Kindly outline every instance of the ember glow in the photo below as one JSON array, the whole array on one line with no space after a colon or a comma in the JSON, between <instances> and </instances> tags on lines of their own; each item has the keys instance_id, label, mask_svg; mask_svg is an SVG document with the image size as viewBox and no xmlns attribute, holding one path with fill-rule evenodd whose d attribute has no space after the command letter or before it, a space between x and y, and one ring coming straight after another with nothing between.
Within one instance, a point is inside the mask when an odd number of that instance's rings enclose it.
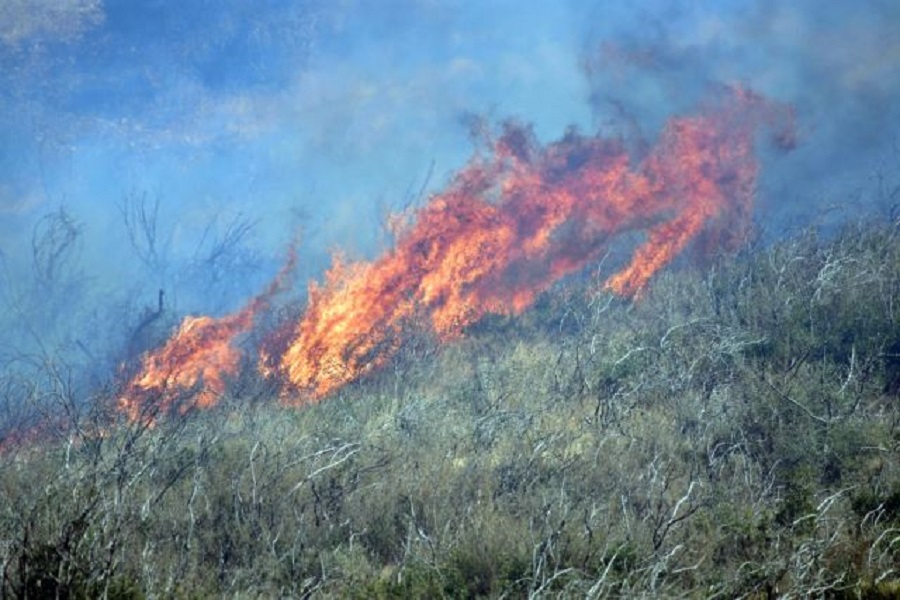
<instances>
[{"instance_id":1,"label":"ember glow","mask_svg":"<svg viewBox=\"0 0 900 600\"><path fill-rule=\"evenodd\" d=\"M339 260L326 275L324 285L310 285L308 309L294 330L293 340L281 359L280 368L301 401L321 397L386 362L402 342L404 322L422 314L438 336L447 341L487 313L517 314L525 309L556 280L600 259L612 237L627 231L646 231L646 239L624 269L608 278L606 288L627 298L639 294L650 278L701 234L707 250L736 247L747 234L758 168L753 144L761 126L779 126L782 145L790 145L790 113L749 91L735 88L716 106L700 116L671 118L651 152L635 161L621 140L582 136L572 131L559 141L541 148L528 128L507 123L487 157L477 156L416 214L391 251L373 261L348 264Z\"/></svg>"},{"instance_id":2,"label":"ember glow","mask_svg":"<svg viewBox=\"0 0 900 600\"><path fill-rule=\"evenodd\" d=\"M791 111L742 88L730 88L715 105L700 115L672 117L654 147L641 158L630 155L623 140L584 136L570 130L561 140L542 147L528 127L508 122L489 143L486 155L479 154L399 230L395 247L373 261L350 262L337 257L322 284L310 283L307 308L297 322L289 322L270 334L259 350L257 365L262 376L280 378L289 404L316 400L384 364L403 344L406 326L412 321L425 324L443 341L452 340L487 313L519 314L556 281L599 260L615 237L632 230L646 235L625 266L606 280L605 288L626 298L639 295L651 277L694 241L705 252L734 249L747 237L759 166L754 149L758 131L771 128L782 147L793 145ZM145 356L139 372L118 402L131 420L141 419L148 409L168 411L186 395L191 400L178 408L213 405L225 390L227 378L237 375L243 361L235 338L252 330L258 312L268 309L269 301L293 266L293 259L268 290L235 315L220 318L188 317L164 347Z\"/></svg>"}]
</instances>

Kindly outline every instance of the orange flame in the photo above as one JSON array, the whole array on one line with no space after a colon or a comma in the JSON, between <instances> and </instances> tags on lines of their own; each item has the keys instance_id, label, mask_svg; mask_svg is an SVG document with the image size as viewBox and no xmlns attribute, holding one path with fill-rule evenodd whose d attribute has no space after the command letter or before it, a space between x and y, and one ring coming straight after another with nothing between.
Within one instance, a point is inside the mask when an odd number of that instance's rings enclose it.
<instances>
[{"instance_id":1,"label":"orange flame","mask_svg":"<svg viewBox=\"0 0 900 600\"><path fill-rule=\"evenodd\" d=\"M321 397L387 361L401 345L404 322L418 314L425 314L437 336L448 340L487 313L519 314L556 280L599 259L613 236L632 230L647 230L646 241L636 250L629 264L606 281L607 289L624 296L638 295L650 278L702 233L708 246L734 248L747 234L758 168L754 152L754 137L761 125L791 125L789 112L746 89L734 88L727 101L701 116L671 118L650 153L634 166L622 141L583 136L571 131L561 140L541 149L529 128L507 123L489 158L476 157L457 175L445 191L432 197L398 238L396 247L373 262L346 263L338 258L321 285L310 285L307 311L294 328L293 339L280 361L280 369L291 386L303 396Z\"/></svg>"},{"instance_id":2,"label":"orange flame","mask_svg":"<svg viewBox=\"0 0 900 600\"><path fill-rule=\"evenodd\" d=\"M237 374L241 353L232 343L236 336L249 330L252 324L252 313L243 309L239 314L217 319L206 317L186 317L170 340L161 348L143 357L140 374L128 384L128 391L119 401L120 407L132 421L141 419L147 410L166 412L178 401L180 394L193 391L195 387L202 386L194 398L194 404L199 407L211 407L225 390L225 377Z\"/></svg>"},{"instance_id":3,"label":"orange flame","mask_svg":"<svg viewBox=\"0 0 900 600\"><path fill-rule=\"evenodd\" d=\"M143 356L139 372L125 387L125 392L118 400L118 407L132 421L153 422L158 414L163 414L177 407L182 412L194 407L205 408L216 404L226 389L226 380L238 374L242 359L242 352L235 344L238 337L249 332L254 325L257 315L268 307L272 297L286 287L288 279L296 264L296 256L292 246L287 262L278 275L262 294L258 295L236 314L218 318L189 316L184 319L175 334L160 348Z\"/></svg>"},{"instance_id":4,"label":"orange flame","mask_svg":"<svg viewBox=\"0 0 900 600\"><path fill-rule=\"evenodd\" d=\"M653 148L638 160L629 155L623 140L581 136L572 130L557 142L541 147L528 127L506 123L500 136L491 141L489 157L476 155L443 192L436 194L397 231L395 247L372 262L347 262L338 256L322 284L310 284L307 309L299 321L287 323L269 335L259 350L258 368L264 376L276 375L301 399L318 399L387 362L402 345L407 322L422 316L439 338L449 341L487 313L518 314L560 278L598 260L614 237L628 231L646 232L646 238L623 269L606 280L605 287L626 298L639 294L653 275L698 238L698 250L733 249L747 237L758 171L754 149L755 135L762 126L781 127L779 142L786 147L793 144L792 114L747 90L733 87L725 100L702 115L671 118ZM224 392L227 378L237 373L243 357L234 340L251 330L258 312L265 309L295 260L293 256L269 289L236 314L220 318L188 317L167 345L143 358L141 372L129 384L118 405L132 420L146 418L148 409L170 411L185 394L193 399L177 408L213 405Z\"/></svg>"}]
</instances>

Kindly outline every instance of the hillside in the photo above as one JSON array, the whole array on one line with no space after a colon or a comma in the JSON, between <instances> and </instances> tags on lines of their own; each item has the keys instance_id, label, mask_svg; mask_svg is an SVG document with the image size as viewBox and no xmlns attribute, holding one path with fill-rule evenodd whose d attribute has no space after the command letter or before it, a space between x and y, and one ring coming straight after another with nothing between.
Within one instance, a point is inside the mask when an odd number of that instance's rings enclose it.
<instances>
[{"instance_id":1,"label":"hillside","mask_svg":"<svg viewBox=\"0 0 900 600\"><path fill-rule=\"evenodd\" d=\"M0 594L4 597L360 597L775 597L888 598L900 592L900 221L853 226L825 241L809 231L776 245L717 259L705 268L683 266L659 274L636 301L619 299L586 276L558 285L519 317L486 316L450 343L439 342L427 327L405 341L386 365L313 404L290 408L275 402L276 390L252 370L227 383L226 397L213 408L152 422L120 420L111 427L101 398L92 414L65 410L83 404L61 392L41 405L64 420L56 436L37 445L21 442L0 458Z\"/></svg>"}]
</instances>

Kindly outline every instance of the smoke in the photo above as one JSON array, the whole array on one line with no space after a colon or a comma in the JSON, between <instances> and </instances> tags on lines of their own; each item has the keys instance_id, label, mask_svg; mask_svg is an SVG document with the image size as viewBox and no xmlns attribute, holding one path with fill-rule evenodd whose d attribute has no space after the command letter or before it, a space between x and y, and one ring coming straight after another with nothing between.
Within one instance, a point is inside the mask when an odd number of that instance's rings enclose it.
<instances>
[{"instance_id":1,"label":"smoke","mask_svg":"<svg viewBox=\"0 0 900 600\"><path fill-rule=\"evenodd\" d=\"M794 108L799 133L794 153L763 156L754 216L770 239L793 227L853 217L888 201L881 180L897 180L900 79L891 73L900 60L900 6L875 0L824 6L816 2L733 1L708 4L654 0L537 2L438 0L308 0L297 2L134 0L8 1L0 9L0 332L9 343L3 353L42 347L105 373L165 288L167 312L220 315L237 310L275 275L288 242L302 229L298 281L320 277L336 247L353 257L375 257L385 242L384 217L443 189L472 153L471 124L515 119L530 124L539 145L559 139L571 124L586 134L622 135L634 160L645 157L670 116L691 113L722 85L737 85ZM78 239L54 288L35 279L34 233L41 219L62 211L73 221ZM147 260L148 230L128 231L123 214L140 215L152 215L155 258Z\"/></svg>"},{"instance_id":2,"label":"smoke","mask_svg":"<svg viewBox=\"0 0 900 600\"><path fill-rule=\"evenodd\" d=\"M649 134L660 126L669 111L696 103L713 85L738 83L794 107L800 129L797 152L784 159L768 163L761 186L759 216L770 237L788 228L851 218L884 202L873 184L873 177L895 177L900 167L900 108L895 100L900 94L900 79L891 73L900 56L900 5L878 0L824 5L806 0L798 2L737 2L715 11L694 3L641 2L620 19L600 20L587 36L584 69L589 80L596 124ZM826 214L836 206L840 213Z\"/></svg>"}]
</instances>

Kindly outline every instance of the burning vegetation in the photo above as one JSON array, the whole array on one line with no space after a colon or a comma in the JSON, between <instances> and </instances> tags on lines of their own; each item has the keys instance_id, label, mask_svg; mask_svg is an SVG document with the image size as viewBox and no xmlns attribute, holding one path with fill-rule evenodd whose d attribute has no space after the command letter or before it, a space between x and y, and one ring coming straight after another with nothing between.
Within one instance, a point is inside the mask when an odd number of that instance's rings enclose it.
<instances>
[{"instance_id":1,"label":"burning vegetation","mask_svg":"<svg viewBox=\"0 0 900 600\"><path fill-rule=\"evenodd\" d=\"M400 232L394 247L372 261L347 262L337 258L321 284L310 283L306 312L271 336L282 343L261 350L260 372L279 377L288 403L302 403L321 398L387 362L403 343L405 324L412 319L426 323L441 341L452 340L487 313L518 314L530 306L539 295L561 278L599 260L616 237L626 232L643 232L644 240L623 268L606 279L605 288L624 297L638 296L651 277L694 241L701 252L736 249L747 237L759 166L755 150L756 135L763 129L773 131L780 145L790 147L793 137L791 113L786 107L771 103L750 90L734 87L699 115L671 117L653 147L643 156L631 156L624 141L569 132L560 140L542 147L528 127L507 122L497 136L490 136L487 151L476 155L441 192L435 193ZM144 356L140 371L127 386L119 406L132 419L139 418L150 400L168 410L173 399L188 390L196 392L192 406L211 406L224 391L226 377L235 375L243 362L236 340L254 327L256 314L268 308L270 296L282 288L283 273L270 289L237 314L218 319L189 317L165 346Z\"/></svg>"},{"instance_id":2,"label":"burning vegetation","mask_svg":"<svg viewBox=\"0 0 900 600\"><path fill-rule=\"evenodd\" d=\"M226 380L238 374L243 356L239 346L240 338L251 331L259 315L269 308L272 297L288 287L291 273L296 265L296 254L292 246L285 265L275 279L263 293L255 297L237 313L219 318L187 316L170 339L160 348L144 354L138 372L128 383L118 400L118 408L132 421L153 422L156 416L176 409L182 413L194 407L203 408L214 405L226 389Z\"/></svg>"}]
</instances>

